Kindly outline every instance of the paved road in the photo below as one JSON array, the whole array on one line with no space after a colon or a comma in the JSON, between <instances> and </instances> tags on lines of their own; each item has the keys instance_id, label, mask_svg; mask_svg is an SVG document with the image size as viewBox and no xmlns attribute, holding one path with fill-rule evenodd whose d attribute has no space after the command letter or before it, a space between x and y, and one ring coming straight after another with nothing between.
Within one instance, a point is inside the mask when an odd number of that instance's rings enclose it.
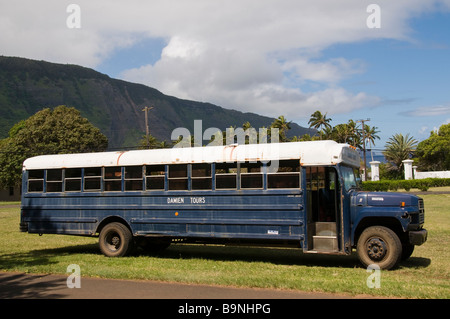
<instances>
[{"instance_id":1,"label":"paved road","mask_svg":"<svg viewBox=\"0 0 450 319\"><path fill-rule=\"evenodd\" d=\"M310 293L286 290L266 289L247 289L201 285L170 283L149 281L116 280L81 277L80 282L80 288L67 288L67 276L59 275L32 275L10 272L0 272L0 299L100 299L340 299L361 298L370 299L370 296L353 296L319 293Z\"/></svg>"}]
</instances>

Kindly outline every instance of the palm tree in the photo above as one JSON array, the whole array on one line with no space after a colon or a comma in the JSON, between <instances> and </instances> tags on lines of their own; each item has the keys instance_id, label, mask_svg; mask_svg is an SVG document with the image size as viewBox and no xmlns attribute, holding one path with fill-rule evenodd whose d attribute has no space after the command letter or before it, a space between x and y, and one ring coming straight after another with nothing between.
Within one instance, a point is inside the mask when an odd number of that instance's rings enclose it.
<instances>
[{"instance_id":1,"label":"palm tree","mask_svg":"<svg viewBox=\"0 0 450 319\"><path fill-rule=\"evenodd\" d=\"M160 143L153 135L149 134L148 136L148 140L147 141L147 136L143 136L138 145L138 149L153 149L158 148L159 143Z\"/></svg>"},{"instance_id":2,"label":"palm tree","mask_svg":"<svg viewBox=\"0 0 450 319\"><path fill-rule=\"evenodd\" d=\"M248 120L247 122L245 122L242 126L243 130L245 131L250 128L252 128L252 126Z\"/></svg>"},{"instance_id":3,"label":"palm tree","mask_svg":"<svg viewBox=\"0 0 450 319\"><path fill-rule=\"evenodd\" d=\"M375 146L375 139L380 139L380 137L376 134L380 132L378 130L377 132L377 127L371 127L368 125L364 125L364 136L367 142L367 146ZM373 160L373 154L371 149L372 162Z\"/></svg>"},{"instance_id":4,"label":"palm tree","mask_svg":"<svg viewBox=\"0 0 450 319\"><path fill-rule=\"evenodd\" d=\"M385 150L383 154L388 161L395 165L397 171L400 172L403 165L402 161L407 159L411 157L417 147L418 141L408 135L404 136L401 134L396 134L389 139L385 146Z\"/></svg>"},{"instance_id":5,"label":"palm tree","mask_svg":"<svg viewBox=\"0 0 450 319\"><path fill-rule=\"evenodd\" d=\"M280 142L285 142L288 140L286 136L286 132L291 129L290 124L293 122L291 121L288 122L285 117L281 115L276 119L274 121L271 125L272 128L276 128L279 129L279 134Z\"/></svg>"},{"instance_id":6,"label":"palm tree","mask_svg":"<svg viewBox=\"0 0 450 319\"><path fill-rule=\"evenodd\" d=\"M349 140L352 135L352 131L351 127L347 124L339 124L335 126L333 130L333 138L336 142L341 143L348 143Z\"/></svg>"},{"instance_id":7,"label":"palm tree","mask_svg":"<svg viewBox=\"0 0 450 319\"><path fill-rule=\"evenodd\" d=\"M356 147L361 148L362 143L362 139L359 133L357 128L357 124L354 120L350 119L347 124L348 136L346 143L351 144L351 145Z\"/></svg>"},{"instance_id":8,"label":"palm tree","mask_svg":"<svg viewBox=\"0 0 450 319\"><path fill-rule=\"evenodd\" d=\"M377 133L381 132L377 130L378 128L374 126L375 127L371 127L368 125L364 125L364 135L366 140L368 144L366 145L371 146L369 145L375 146L375 139L380 139L380 138L377 134Z\"/></svg>"},{"instance_id":9,"label":"palm tree","mask_svg":"<svg viewBox=\"0 0 450 319\"><path fill-rule=\"evenodd\" d=\"M326 127L319 132L319 136L320 140L328 140L333 139L333 129L330 124L330 127Z\"/></svg>"},{"instance_id":10,"label":"palm tree","mask_svg":"<svg viewBox=\"0 0 450 319\"><path fill-rule=\"evenodd\" d=\"M326 117L327 113L326 112L324 116L320 111L316 110L313 114L312 113L310 119L308 122L310 128L314 128L319 130L322 126L323 127L326 129L330 129L333 127L328 123L332 120L331 119Z\"/></svg>"}]
</instances>

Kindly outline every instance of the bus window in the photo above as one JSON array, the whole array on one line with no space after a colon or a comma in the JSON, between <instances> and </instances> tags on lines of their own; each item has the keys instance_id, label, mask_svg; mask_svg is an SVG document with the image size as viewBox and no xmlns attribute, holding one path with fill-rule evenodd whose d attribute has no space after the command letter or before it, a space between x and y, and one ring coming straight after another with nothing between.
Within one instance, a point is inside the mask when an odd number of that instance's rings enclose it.
<instances>
[{"instance_id":1,"label":"bus window","mask_svg":"<svg viewBox=\"0 0 450 319\"><path fill-rule=\"evenodd\" d=\"M146 189L149 190L164 190L165 188L165 165L152 165L150 166L146 166Z\"/></svg>"},{"instance_id":2,"label":"bus window","mask_svg":"<svg viewBox=\"0 0 450 319\"><path fill-rule=\"evenodd\" d=\"M48 171L47 169L46 184L46 192L61 192L62 190L62 169L49 169Z\"/></svg>"},{"instance_id":3,"label":"bus window","mask_svg":"<svg viewBox=\"0 0 450 319\"><path fill-rule=\"evenodd\" d=\"M188 165L186 164L178 164L176 165L169 165L169 169L168 174L169 172L168 181L169 185L168 189L171 190L187 190L188 188L188 178L187 171Z\"/></svg>"},{"instance_id":4,"label":"bus window","mask_svg":"<svg viewBox=\"0 0 450 319\"><path fill-rule=\"evenodd\" d=\"M28 192L43 192L44 176L44 170L32 170L28 171Z\"/></svg>"},{"instance_id":5,"label":"bus window","mask_svg":"<svg viewBox=\"0 0 450 319\"><path fill-rule=\"evenodd\" d=\"M300 188L300 164L298 160L283 160L279 161L278 165L273 165L276 163L272 163L268 168L273 167L277 167L277 171L268 173L268 189L275 189L282 188L280 189L293 188Z\"/></svg>"},{"instance_id":6,"label":"bus window","mask_svg":"<svg viewBox=\"0 0 450 319\"><path fill-rule=\"evenodd\" d=\"M212 177L211 164L207 164L203 163L201 164L192 164L192 177L191 175L192 189L195 190L211 190L212 188Z\"/></svg>"},{"instance_id":7,"label":"bus window","mask_svg":"<svg viewBox=\"0 0 450 319\"><path fill-rule=\"evenodd\" d=\"M122 174L121 167L105 167L104 184L104 190L107 191L121 191L122 181L121 182Z\"/></svg>"},{"instance_id":8,"label":"bus window","mask_svg":"<svg viewBox=\"0 0 450 319\"><path fill-rule=\"evenodd\" d=\"M125 190L128 191L139 191L143 190L143 185L142 181L143 173L142 175L143 167L141 166L128 166L130 167L125 167Z\"/></svg>"},{"instance_id":9,"label":"bus window","mask_svg":"<svg viewBox=\"0 0 450 319\"><path fill-rule=\"evenodd\" d=\"M216 189L237 189L237 163L216 163L215 166Z\"/></svg>"},{"instance_id":10,"label":"bus window","mask_svg":"<svg viewBox=\"0 0 450 319\"><path fill-rule=\"evenodd\" d=\"M87 191L100 191L101 189L101 167L98 167L94 168L85 168L84 171L84 190Z\"/></svg>"},{"instance_id":11,"label":"bus window","mask_svg":"<svg viewBox=\"0 0 450 319\"><path fill-rule=\"evenodd\" d=\"M64 180L65 184L65 192L81 191L81 180L82 172L81 168L68 168L66 169L65 170L65 176Z\"/></svg>"},{"instance_id":12,"label":"bus window","mask_svg":"<svg viewBox=\"0 0 450 319\"><path fill-rule=\"evenodd\" d=\"M263 180L262 167L262 163L258 162L259 163L242 163L240 167L241 184L241 188L245 188L258 189L263 188Z\"/></svg>"}]
</instances>

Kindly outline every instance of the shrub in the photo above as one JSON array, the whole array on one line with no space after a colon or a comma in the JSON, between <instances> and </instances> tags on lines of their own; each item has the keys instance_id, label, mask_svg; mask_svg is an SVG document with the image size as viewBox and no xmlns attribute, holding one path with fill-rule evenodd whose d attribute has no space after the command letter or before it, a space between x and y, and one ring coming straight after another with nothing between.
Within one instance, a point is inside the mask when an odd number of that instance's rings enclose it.
<instances>
[{"instance_id":1,"label":"shrub","mask_svg":"<svg viewBox=\"0 0 450 319\"><path fill-rule=\"evenodd\" d=\"M389 180L373 181L369 181L363 182L362 187L364 191L387 191L389 190L396 191L400 188L404 189L409 192L412 188L416 188L422 191L427 191L431 187L437 187L450 186L450 178L425 178L427 179L407 180Z\"/></svg>"},{"instance_id":2,"label":"shrub","mask_svg":"<svg viewBox=\"0 0 450 319\"><path fill-rule=\"evenodd\" d=\"M408 180L404 180L400 182L401 184L401 188L402 188L409 192L411 188L411 182Z\"/></svg>"}]
</instances>

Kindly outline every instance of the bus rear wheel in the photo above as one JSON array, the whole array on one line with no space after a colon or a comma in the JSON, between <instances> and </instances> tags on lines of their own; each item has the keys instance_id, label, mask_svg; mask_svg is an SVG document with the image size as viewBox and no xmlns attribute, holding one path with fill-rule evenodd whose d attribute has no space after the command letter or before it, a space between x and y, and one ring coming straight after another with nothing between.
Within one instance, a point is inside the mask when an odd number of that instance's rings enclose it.
<instances>
[{"instance_id":1,"label":"bus rear wheel","mask_svg":"<svg viewBox=\"0 0 450 319\"><path fill-rule=\"evenodd\" d=\"M105 226L101 231L99 237L99 246L101 251L105 256L110 257L120 257L125 256L130 253L133 247L133 239L131 231L127 227L121 223L114 222Z\"/></svg>"},{"instance_id":2,"label":"bus rear wheel","mask_svg":"<svg viewBox=\"0 0 450 319\"><path fill-rule=\"evenodd\" d=\"M376 264L382 269L388 270L396 267L401 259L402 253L402 245L400 240L396 233L387 227L381 226L372 226L364 230L359 238L357 246L357 253L360 261L366 267L372 264Z\"/></svg>"}]
</instances>

